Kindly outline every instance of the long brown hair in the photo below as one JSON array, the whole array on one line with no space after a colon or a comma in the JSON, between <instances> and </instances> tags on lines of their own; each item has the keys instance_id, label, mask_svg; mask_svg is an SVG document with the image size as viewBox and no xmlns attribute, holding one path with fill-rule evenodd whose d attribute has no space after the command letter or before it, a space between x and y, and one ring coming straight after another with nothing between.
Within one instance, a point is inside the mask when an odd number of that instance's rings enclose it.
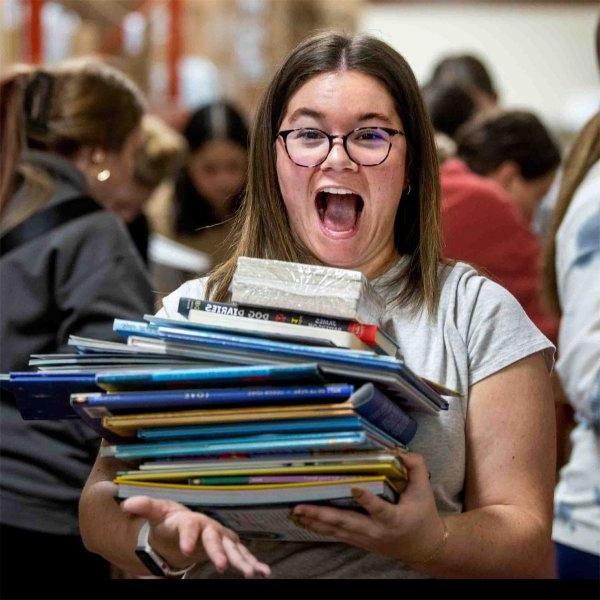
<instances>
[{"instance_id":1,"label":"long brown hair","mask_svg":"<svg viewBox=\"0 0 600 600\"><path fill-rule=\"evenodd\" d=\"M550 229L548 233L543 266L543 296L548 308L558 315L562 314L558 294L556 272L556 234L565 216L576 191L592 166L600 160L600 111L588 122L573 143L571 151L565 163L558 199L553 211Z\"/></svg>"},{"instance_id":2,"label":"long brown hair","mask_svg":"<svg viewBox=\"0 0 600 600\"><path fill-rule=\"evenodd\" d=\"M119 151L128 137L140 123L144 110L144 100L136 86L121 72L98 60L85 58L67 61L53 69L17 66L0 81L0 145L2 149L0 167L0 211L4 208L12 193L22 152L25 148L40 149L70 157L84 146L94 146L111 151Z\"/></svg>"},{"instance_id":3,"label":"long brown hair","mask_svg":"<svg viewBox=\"0 0 600 600\"><path fill-rule=\"evenodd\" d=\"M424 303L433 312L439 296L438 265L440 257L440 198L438 166L432 128L421 98L415 76L404 58L384 42L367 35L350 36L332 32L325 32L306 39L287 56L264 93L255 118L251 139L247 188L233 228L231 257L210 274L207 286L207 295L217 300L225 300L234 273L238 257L245 256L300 262L314 262L314 257L293 237L277 179L274 142L290 98L303 84L316 75L341 70L355 70L380 80L390 93L405 129L407 146L409 193L404 193L395 218L395 246L399 253L409 258L401 273L391 284L398 290L396 300L402 305L417 309Z\"/></svg>"}]
</instances>

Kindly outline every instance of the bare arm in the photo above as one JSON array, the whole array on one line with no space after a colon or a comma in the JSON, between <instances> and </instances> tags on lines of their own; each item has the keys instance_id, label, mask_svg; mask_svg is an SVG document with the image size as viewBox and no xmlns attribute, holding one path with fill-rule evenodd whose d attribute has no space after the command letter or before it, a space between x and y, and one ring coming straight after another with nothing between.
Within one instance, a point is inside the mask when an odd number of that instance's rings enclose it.
<instances>
[{"instance_id":1,"label":"bare arm","mask_svg":"<svg viewBox=\"0 0 600 600\"><path fill-rule=\"evenodd\" d=\"M478 577L547 577L552 575L551 556L552 509L555 463L555 422L550 379L540 354L524 359L481 381L472 388L467 419L467 461L464 514L446 519L450 534L441 562L431 568L432 574L443 576Z\"/></svg>"},{"instance_id":2,"label":"bare arm","mask_svg":"<svg viewBox=\"0 0 600 600\"><path fill-rule=\"evenodd\" d=\"M86 549L101 555L127 572L146 576L148 572L134 552L139 531L144 521L148 520L151 526L150 537L153 548L174 568L185 568L198 562L210 560L218 571L223 572L230 566L241 572L245 577L266 576L270 573L269 567L256 559L245 547L234 532L205 515L190 510L177 502L156 500L143 496L129 498L119 505L115 500L116 486L112 481L117 471L126 468L126 464L114 459L98 457L82 493L80 504L80 530Z\"/></svg>"},{"instance_id":3,"label":"bare arm","mask_svg":"<svg viewBox=\"0 0 600 600\"><path fill-rule=\"evenodd\" d=\"M444 518L449 533L446 545L440 546L445 525L436 508L424 461L419 455L408 455L404 460L409 472L409 483L398 504L394 506L364 491L357 499L367 509L369 516L350 511L305 505L297 507L294 512L303 525L317 532L336 536L339 540L401 561L434 576L447 578L502 577L551 577L551 532L555 458L555 421L550 380L541 354L536 354L519 361L472 386L466 427L467 455L464 514ZM433 555L434 559L424 565L418 563Z\"/></svg>"},{"instance_id":4,"label":"bare arm","mask_svg":"<svg viewBox=\"0 0 600 600\"><path fill-rule=\"evenodd\" d=\"M79 521L82 538L87 549L102 556L128 573L147 576L148 572L134 552L138 533L144 519L125 514L115 499L116 486L112 481L117 471L129 468L126 463L113 459L98 456L81 495L79 509Z\"/></svg>"}]
</instances>

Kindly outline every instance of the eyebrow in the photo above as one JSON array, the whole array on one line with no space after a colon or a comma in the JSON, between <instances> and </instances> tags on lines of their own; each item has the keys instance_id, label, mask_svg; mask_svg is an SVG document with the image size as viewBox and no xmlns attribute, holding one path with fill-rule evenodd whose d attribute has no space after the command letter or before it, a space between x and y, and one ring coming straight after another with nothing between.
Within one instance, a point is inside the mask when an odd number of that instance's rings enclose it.
<instances>
[{"instance_id":1,"label":"eyebrow","mask_svg":"<svg viewBox=\"0 0 600 600\"><path fill-rule=\"evenodd\" d=\"M317 120L324 120L325 116L323 113L309 108L301 107L294 111L290 117L289 121L293 122L302 117L306 117L313 118ZM365 121L375 119L384 121L384 122L392 124L389 117L381 113L373 112L369 112L360 115L355 119L358 121Z\"/></svg>"}]
</instances>

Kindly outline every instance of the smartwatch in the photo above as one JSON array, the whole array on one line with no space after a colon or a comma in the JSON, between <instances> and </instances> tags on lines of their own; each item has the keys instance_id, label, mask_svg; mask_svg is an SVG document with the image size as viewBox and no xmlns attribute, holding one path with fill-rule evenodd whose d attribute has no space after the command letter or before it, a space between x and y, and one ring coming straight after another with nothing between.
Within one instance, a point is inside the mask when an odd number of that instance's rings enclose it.
<instances>
[{"instance_id":1,"label":"smartwatch","mask_svg":"<svg viewBox=\"0 0 600 600\"><path fill-rule=\"evenodd\" d=\"M149 542L150 525L148 521L145 521L140 530L138 536L137 544L135 552L141 561L153 575L171 578L180 578L190 568L189 566L183 569L176 570L172 569L165 559L160 556L152 547Z\"/></svg>"}]
</instances>

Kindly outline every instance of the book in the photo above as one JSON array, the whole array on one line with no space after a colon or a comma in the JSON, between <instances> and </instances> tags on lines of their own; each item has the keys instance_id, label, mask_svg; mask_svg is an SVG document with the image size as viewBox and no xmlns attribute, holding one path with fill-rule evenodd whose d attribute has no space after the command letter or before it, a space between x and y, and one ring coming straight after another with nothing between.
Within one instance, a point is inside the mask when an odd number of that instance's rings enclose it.
<instances>
[{"instance_id":1,"label":"book","mask_svg":"<svg viewBox=\"0 0 600 600\"><path fill-rule=\"evenodd\" d=\"M177 392L148 393L149 402L144 400L144 393L117 394L116 402L112 402L112 394L76 394L70 399L75 411L102 435L109 431L122 437L128 437L137 432L138 437L146 439L202 438L263 433L357 430L373 427L405 446L411 441L417 431L417 422L373 385L369 383L350 393L342 403L339 392L348 393L353 387L345 385L332 388L333 394L320 396L321 390L328 391L326 386L305 387L299 390L304 394L294 394L294 388L283 388L281 395L272 389L258 389L257 402L237 388L233 390L234 403L230 403L228 390L217 390L213 398L210 390L180 392L181 397L192 396L192 404L176 405L161 402L164 396L170 399L177 397ZM113 415L110 410L120 409L138 407L142 412ZM172 410L196 406L197 410ZM307 398L314 403L302 404ZM131 395L136 399L132 406Z\"/></svg>"},{"instance_id":2,"label":"book","mask_svg":"<svg viewBox=\"0 0 600 600\"><path fill-rule=\"evenodd\" d=\"M317 476L328 475L369 474L382 475L394 482L399 489L407 482L407 472L402 462L390 454L378 461L367 458L350 462L345 460L344 456L337 454L335 462L314 457L311 464L302 460L290 458L285 462L275 463L269 459L247 459L243 461L234 461L222 459L213 463L209 461L203 461L208 465L212 465L212 469L201 462L192 463L192 466L165 470L146 470L140 469L118 472L115 483L126 483L134 481L153 482L185 482L194 477L203 477L210 478L232 476L240 477L245 476L269 476L285 474L290 475L310 475Z\"/></svg>"},{"instance_id":3,"label":"book","mask_svg":"<svg viewBox=\"0 0 600 600\"><path fill-rule=\"evenodd\" d=\"M295 343L304 343L316 345L325 345L372 352L372 348L351 332L316 328L275 321L253 319L245 317L221 315L200 311L191 310L188 322L201 329L220 331L283 340Z\"/></svg>"},{"instance_id":4,"label":"book","mask_svg":"<svg viewBox=\"0 0 600 600\"><path fill-rule=\"evenodd\" d=\"M232 317L238 317L250 319L254 321L287 324L333 331L352 333L368 346L382 353L401 358L401 354L395 341L376 324L365 324L350 320L274 309L266 307L253 307L230 303L207 301L197 299L181 297L178 304L178 313L192 322L218 322L215 317L226 318L225 323ZM208 321L208 315L212 316L215 320Z\"/></svg>"},{"instance_id":5,"label":"book","mask_svg":"<svg viewBox=\"0 0 600 600\"><path fill-rule=\"evenodd\" d=\"M317 364L322 381L362 383L372 381L393 400L408 409L433 414L440 410L448 410L448 401L440 396L440 392L452 396L457 396L457 393L436 384L422 384L422 389L415 389L414 385L406 380L407 367L400 361L396 362L395 372L390 372L364 365L360 368L353 364L333 363L318 361ZM176 342L170 340L147 337L130 336L127 342L141 349L153 348L168 354L202 358L208 355L214 357L216 353L197 347L194 343ZM241 352L237 353L222 349L218 354L220 360L230 360L232 364L243 365L254 365L295 364L303 359L260 353L256 354ZM160 384L146 381L146 385L166 387L164 383ZM395 361L392 357L386 357Z\"/></svg>"},{"instance_id":6,"label":"book","mask_svg":"<svg viewBox=\"0 0 600 600\"><path fill-rule=\"evenodd\" d=\"M71 400L86 408L106 407L111 410L132 409L136 410L200 408L217 407L256 406L276 404L293 404L305 401L326 402L347 400L354 392L356 387L349 384L341 383L339 384L307 385L251 386L245 387L177 389L115 392L107 393L75 394Z\"/></svg>"},{"instance_id":7,"label":"book","mask_svg":"<svg viewBox=\"0 0 600 600\"><path fill-rule=\"evenodd\" d=\"M258 456L221 456L216 460L209 458L196 458L189 460L178 458L166 458L150 459L139 464L137 470L125 472L129 474L145 471L152 473L171 473L194 470L209 471L218 471L227 470L231 472L241 469L271 469L312 467L317 468L321 467L332 468L355 466L361 469L364 464L375 464L379 465L394 464L404 470L403 464L397 460L406 450L400 447L390 451L350 451L342 454L335 452L280 453Z\"/></svg>"},{"instance_id":8,"label":"book","mask_svg":"<svg viewBox=\"0 0 600 600\"><path fill-rule=\"evenodd\" d=\"M95 373L89 372L72 374L37 372L13 372L3 383L3 390L13 396L17 407L23 419L28 420L44 420L75 419L79 416L73 411L69 402L70 394L78 392L101 392L95 381Z\"/></svg>"},{"instance_id":9,"label":"book","mask_svg":"<svg viewBox=\"0 0 600 600\"><path fill-rule=\"evenodd\" d=\"M244 423L260 420L267 421L274 420L301 419L325 416L329 417L353 415L353 408L347 403L318 404L283 406L275 406L227 409L201 409L182 411L139 413L120 415L107 415L102 417L102 427L122 437L131 437L140 429L146 429L152 427L169 427L232 423Z\"/></svg>"},{"instance_id":10,"label":"book","mask_svg":"<svg viewBox=\"0 0 600 600\"><path fill-rule=\"evenodd\" d=\"M95 378L97 385L108 391L116 391L133 388L142 389L167 387L188 387L200 384L204 386L235 385L247 384L252 385L271 382L296 382L300 380L326 383L316 362L290 365L264 365L242 366L181 368L162 371L132 370L124 372L120 371L99 373Z\"/></svg>"},{"instance_id":11,"label":"book","mask_svg":"<svg viewBox=\"0 0 600 600\"><path fill-rule=\"evenodd\" d=\"M397 493L392 483L384 476L371 475L367 476L349 476L344 481L282 484L211 486L193 486L185 484L131 482L118 484L118 498L124 499L136 495L146 495L154 498L178 501L190 507L197 506L209 507L214 506L245 506L323 501L352 497L351 490L353 486L366 489L393 502L397 499Z\"/></svg>"},{"instance_id":12,"label":"book","mask_svg":"<svg viewBox=\"0 0 600 600\"><path fill-rule=\"evenodd\" d=\"M220 438L215 440L167 441L152 443L104 445L100 450L100 456L118 458L124 460L132 460L150 457L179 456L211 456L227 453L266 453L284 450L298 452L319 449L335 450L354 449L384 449L388 447L394 447L393 443L386 442L383 438L366 431L351 431L347 432L333 432L306 434L278 434L262 435L233 438Z\"/></svg>"},{"instance_id":13,"label":"book","mask_svg":"<svg viewBox=\"0 0 600 600\"><path fill-rule=\"evenodd\" d=\"M363 323L378 323L385 309L385 302L376 292L365 276L361 272L337 268L247 257L239 257L230 288L232 302L247 305L274 308L359 321Z\"/></svg>"}]
</instances>

